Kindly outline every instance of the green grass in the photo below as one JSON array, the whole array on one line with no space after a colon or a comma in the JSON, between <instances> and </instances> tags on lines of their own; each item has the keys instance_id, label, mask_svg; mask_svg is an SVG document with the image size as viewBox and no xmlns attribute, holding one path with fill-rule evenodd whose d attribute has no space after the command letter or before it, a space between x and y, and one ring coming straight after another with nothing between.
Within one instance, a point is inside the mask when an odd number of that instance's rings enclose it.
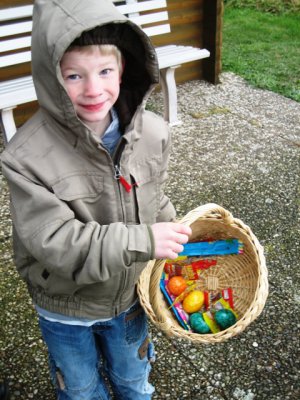
<instances>
[{"instance_id":1,"label":"green grass","mask_svg":"<svg viewBox=\"0 0 300 400\"><path fill-rule=\"evenodd\" d=\"M300 0L224 0L224 3L226 6L238 8L245 8L245 7L254 9L266 12L275 13L294 13L300 11Z\"/></svg>"},{"instance_id":2,"label":"green grass","mask_svg":"<svg viewBox=\"0 0 300 400\"><path fill-rule=\"evenodd\" d=\"M290 12L274 13L259 11L253 8L237 8L225 5L223 33L222 67L223 71L231 71L244 78L250 83L257 87L275 92L300 102L300 31L299 27L300 23L300 13L296 12Z\"/></svg>"}]
</instances>

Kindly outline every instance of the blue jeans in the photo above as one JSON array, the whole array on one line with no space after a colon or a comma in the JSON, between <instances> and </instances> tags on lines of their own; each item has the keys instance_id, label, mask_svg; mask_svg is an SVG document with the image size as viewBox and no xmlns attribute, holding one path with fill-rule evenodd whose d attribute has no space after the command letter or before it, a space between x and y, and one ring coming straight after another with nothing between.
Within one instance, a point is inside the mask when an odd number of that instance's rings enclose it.
<instances>
[{"instance_id":1,"label":"blue jeans","mask_svg":"<svg viewBox=\"0 0 300 400\"><path fill-rule=\"evenodd\" d=\"M117 400L150 400L154 389L148 380L151 367L150 360L154 358L154 351L153 346L148 337L147 322L145 313L138 302L127 311L109 321L99 322L90 327L69 325L49 321L40 316L39 320L41 331L48 348L51 375L57 391L58 400L111 400L103 375L103 371L109 380L114 395Z\"/></svg>"}]
</instances>

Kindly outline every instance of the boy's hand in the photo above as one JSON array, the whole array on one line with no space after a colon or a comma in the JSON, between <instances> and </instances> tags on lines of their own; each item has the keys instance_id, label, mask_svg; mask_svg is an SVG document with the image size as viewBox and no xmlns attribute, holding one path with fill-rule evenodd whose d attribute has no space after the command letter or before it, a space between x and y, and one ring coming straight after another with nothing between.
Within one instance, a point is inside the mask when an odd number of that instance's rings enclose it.
<instances>
[{"instance_id":1,"label":"boy's hand","mask_svg":"<svg viewBox=\"0 0 300 400\"><path fill-rule=\"evenodd\" d=\"M166 222L158 223L151 226L155 242L155 258L158 259L174 259L178 257L178 253L183 252L183 244L187 243L189 235L191 235L192 231L191 228L178 223Z\"/></svg>"}]
</instances>

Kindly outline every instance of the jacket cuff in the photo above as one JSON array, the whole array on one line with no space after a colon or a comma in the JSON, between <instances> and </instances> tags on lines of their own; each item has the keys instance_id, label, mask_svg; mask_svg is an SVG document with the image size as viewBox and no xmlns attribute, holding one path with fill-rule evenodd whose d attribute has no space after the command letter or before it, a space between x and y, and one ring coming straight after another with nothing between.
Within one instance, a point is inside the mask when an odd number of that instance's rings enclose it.
<instances>
[{"instance_id":1,"label":"jacket cuff","mask_svg":"<svg viewBox=\"0 0 300 400\"><path fill-rule=\"evenodd\" d=\"M144 224L139 225L127 225L128 231L128 250L131 254L132 262L141 262L148 261L152 259L154 254L154 239L153 234L150 227Z\"/></svg>"},{"instance_id":2,"label":"jacket cuff","mask_svg":"<svg viewBox=\"0 0 300 400\"><path fill-rule=\"evenodd\" d=\"M151 256L150 260L153 260L155 257L155 241L153 233L151 226L147 226L150 239L151 247Z\"/></svg>"}]
</instances>

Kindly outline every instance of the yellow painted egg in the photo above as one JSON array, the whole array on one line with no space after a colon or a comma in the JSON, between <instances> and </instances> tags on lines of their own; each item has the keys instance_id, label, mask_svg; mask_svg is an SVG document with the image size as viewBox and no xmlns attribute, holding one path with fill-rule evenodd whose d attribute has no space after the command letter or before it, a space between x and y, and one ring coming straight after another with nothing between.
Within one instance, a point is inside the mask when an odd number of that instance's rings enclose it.
<instances>
[{"instance_id":1,"label":"yellow painted egg","mask_svg":"<svg viewBox=\"0 0 300 400\"><path fill-rule=\"evenodd\" d=\"M188 313L194 313L200 310L204 303L204 293L199 290L195 290L191 292L184 298L182 306L184 310Z\"/></svg>"}]
</instances>

